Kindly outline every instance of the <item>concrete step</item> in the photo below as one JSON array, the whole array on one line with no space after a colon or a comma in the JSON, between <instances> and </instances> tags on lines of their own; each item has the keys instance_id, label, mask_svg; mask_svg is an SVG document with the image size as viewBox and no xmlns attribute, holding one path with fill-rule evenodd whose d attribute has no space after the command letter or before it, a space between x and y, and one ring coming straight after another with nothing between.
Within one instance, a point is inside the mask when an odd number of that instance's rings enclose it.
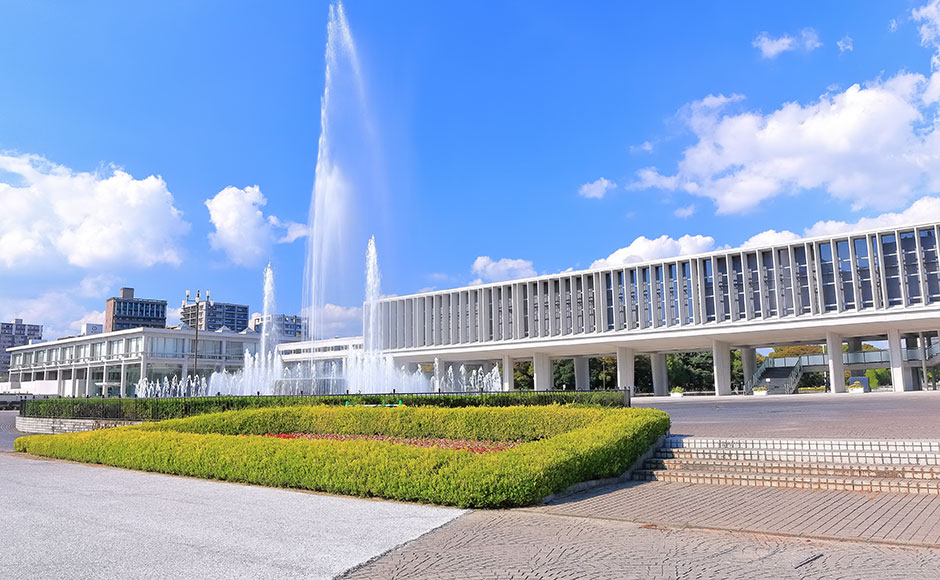
<instances>
[{"instance_id":1,"label":"concrete step","mask_svg":"<svg viewBox=\"0 0 940 580\"><path fill-rule=\"evenodd\" d=\"M940 466L940 453L933 452L829 450L797 450L734 448L663 448L655 453L654 459L703 460L746 461L767 461L797 463L854 464Z\"/></svg>"},{"instance_id":2,"label":"concrete step","mask_svg":"<svg viewBox=\"0 0 940 580\"><path fill-rule=\"evenodd\" d=\"M806 463L796 462L726 460L714 459L654 459L645 462L644 469L652 471L669 470L667 471L714 472L745 474L776 474L810 476L830 476L860 478L896 478L922 480L940 479L940 466L895 464Z\"/></svg>"},{"instance_id":3,"label":"concrete step","mask_svg":"<svg viewBox=\"0 0 940 580\"><path fill-rule=\"evenodd\" d=\"M674 435L667 437L664 447L674 449L740 449L763 450L798 451L876 451L922 453L940 453L940 441L912 440L878 440L844 439L827 440L815 439L746 439L683 437Z\"/></svg>"},{"instance_id":4,"label":"concrete step","mask_svg":"<svg viewBox=\"0 0 940 580\"><path fill-rule=\"evenodd\" d=\"M940 480L931 480L896 478L819 476L812 476L777 474L728 473L711 471L669 470L636 470L633 475L634 480L718 485L769 487L801 489L876 492L910 493L940 495Z\"/></svg>"}]
</instances>

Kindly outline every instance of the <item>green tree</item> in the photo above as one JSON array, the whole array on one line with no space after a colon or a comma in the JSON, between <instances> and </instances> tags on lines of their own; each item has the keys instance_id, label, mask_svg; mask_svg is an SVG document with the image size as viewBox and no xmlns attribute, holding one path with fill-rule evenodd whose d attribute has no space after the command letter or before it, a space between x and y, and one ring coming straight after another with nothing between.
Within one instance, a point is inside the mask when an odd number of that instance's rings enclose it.
<instances>
[{"instance_id":1,"label":"green tree","mask_svg":"<svg viewBox=\"0 0 940 580\"><path fill-rule=\"evenodd\" d=\"M514 384L514 389L525 390L534 390L534 381L533 366L531 361L518 361L513 364Z\"/></svg>"},{"instance_id":2,"label":"green tree","mask_svg":"<svg viewBox=\"0 0 940 580\"><path fill-rule=\"evenodd\" d=\"M564 358L552 361L553 371L553 388L558 389L571 390L575 390L575 381L574 364L573 359Z\"/></svg>"},{"instance_id":3,"label":"green tree","mask_svg":"<svg viewBox=\"0 0 940 580\"><path fill-rule=\"evenodd\" d=\"M620 388L617 382L617 364L616 357L596 357L589 360L589 365L591 380L591 388L595 390Z\"/></svg>"}]
</instances>

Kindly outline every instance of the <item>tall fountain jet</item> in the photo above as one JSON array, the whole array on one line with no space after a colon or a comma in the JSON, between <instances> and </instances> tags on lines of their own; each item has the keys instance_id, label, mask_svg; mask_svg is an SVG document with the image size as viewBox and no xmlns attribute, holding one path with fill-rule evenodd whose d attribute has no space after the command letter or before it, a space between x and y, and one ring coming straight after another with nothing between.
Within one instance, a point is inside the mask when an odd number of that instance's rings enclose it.
<instances>
[{"instance_id":1,"label":"tall fountain jet","mask_svg":"<svg viewBox=\"0 0 940 580\"><path fill-rule=\"evenodd\" d=\"M327 284L342 285L351 257L345 254L346 248L351 246L351 236L357 233L349 217L355 215L353 181L342 169L336 148L339 136L331 120L337 115L337 107L349 99L336 99L335 93L351 75L360 109L355 117L363 120L369 134L369 125L365 105L365 94L356 47L351 34L342 2L330 5L325 56L325 78L320 110L320 131L314 184L308 218L309 233L305 268L303 312L308 321L305 339L324 338L322 317L327 300ZM347 73L346 78L337 73ZM341 137L349 139L345 132Z\"/></svg>"},{"instance_id":2,"label":"tall fountain jet","mask_svg":"<svg viewBox=\"0 0 940 580\"><path fill-rule=\"evenodd\" d=\"M274 351L279 341L279 334L277 325L275 320L276 306L275 298L274 275L270 262L269 262L264 270L263 281L263 296L262 325L260 347L260 352L267 356L267 354Z\"/></svg>"}]
</instances>

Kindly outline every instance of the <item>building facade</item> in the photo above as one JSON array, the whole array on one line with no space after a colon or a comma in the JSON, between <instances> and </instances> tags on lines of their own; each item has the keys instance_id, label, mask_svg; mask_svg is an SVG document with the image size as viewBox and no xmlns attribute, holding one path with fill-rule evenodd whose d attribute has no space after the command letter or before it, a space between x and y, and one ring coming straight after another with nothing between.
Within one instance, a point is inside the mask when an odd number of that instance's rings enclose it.
<instances>
[{"instance_id":1,"label":"building facade","mask_svg":"<svg viewBox=\"0 0 940 580\"><path fill-rule=\"evenodd\" d=\"M183 304L181 311L181 322L193 328L197 328L201 331L214 331L224 327L235 332L241 332L249 328L249 307L245 305L217 302L201 302L197 304Z\"/></svg>"},{"instance_id":2,"label":"building facade","mask_svg":"<svg viewBox=\"0 0 940 580\"><path fill-rule=\"evenodd\" d=\"M283 342L296 342L302 340L305 335L306 327L306 321L300 315L291 315L277 314L267 316L269 321L273 321L275 332L275 336L278 343ZM255 315L250 319L249 328L261 334L266 318L262 315Z\"/></svg>"},{"instance_id":3,"label":"building facade","mask_svg":"<svg viewBox=\"0 0 940 580\"><path fill-rule=\"evenodd\" d=\"M67 396L132 396L141 377L156 381L174 377L181 378L195 374L208 378L212 372L225 370L231 373L243 367L245 352L256 353L259 336L255 333L213 332L200 334L196 345L195 329L138 328L99 334L66 338L37 344L15 347L10 350L11 360L8 384L0 383L0 392L41 394ZM194 365L193 352L197 345L198 350Z\"/></svg>"},{"instance_id":4,"label":"building facade","mask_svg":"<svg viewBox=\"0 0 940 580\"><path fill-rule=\"evenodd\" d=\"M655 394L667 394L666 352L712 350L715 363L715 393L721 395L732 393L730 369L731 349L741 350L748 390L760 382L766 369L756 367L755 349L774 345L824 343L831 354L848 350L844 356L826 356L823 366L832 378L832 392L844 392L843 371L856 364L862 341L882 341L887 344L882 362L890 371L895 390L910 390L923 383L924 367L938 363L940 319L940 264L938 260L939 223L848 233L760 247L730 249L703 254L396 297L380 301L381 348L402 363L501 361L506 388L511 388L513 360L532 360L536 389L552 389L552 358L574 358L578 388L584 388L588 356L617 356L619 386L633 387L635 354L650 354Z\"/></svg>"},{"instance_id":5,"label":"building facade","mask_svg":"<svg viewBox=\"0 0 940 580\"><path fill-rule=\"evenodd\" d=\"M6 350L13 347L29 344L32 341L38 341L42 340L42 325L24 324L22 319L15 319L11 322L4 322L0 323L0 375L6 374L9 371L10 355Z\"/></svg>"},{"instance_id":6,"label":"building facade","mask_svg":"<svg viewBox=\"0 0 940 580\"><path fill-rule=\"evenodd\" d=\"M167 301L163 300L136 298L134 288L121 288L119 297L109 298L106 302L104 330L106 332L136 328L166 328Z\"/></svg>"}]
</instances>

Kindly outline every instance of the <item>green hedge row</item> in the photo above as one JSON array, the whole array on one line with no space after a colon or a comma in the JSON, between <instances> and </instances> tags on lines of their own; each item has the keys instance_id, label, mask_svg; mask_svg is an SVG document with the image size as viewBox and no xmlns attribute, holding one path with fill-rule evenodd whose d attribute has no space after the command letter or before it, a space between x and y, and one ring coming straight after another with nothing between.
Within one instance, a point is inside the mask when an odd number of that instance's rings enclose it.
<instances>
[{"instance_id":1,"label":"green hedge row","mask_svg":"<svg viewBox=\"0 0 940 580\"><path fill-rule=\"evenodd\" d=\"M488 509L532 504L579 481L620 475L669 429L669 415L654 409L608 409L553 406L549 407L449 409L422 407L378 408L297 408L231 412L173 421L72 434L21 437L15 440L15 450L45 456L164 473L288 488ZM362 433L432 437L461 437L497 440L520 439L526 442L506 451L479 454L444 448L425 448L379 441L283 440L258 434L299 431Z\"/></svg>"},{"instance_id":2,"label":"green hedge row","mask_svg":"<svg viewBox=\"0 0 940 580\"><path fill-rule=\"evenodd\" d=\"M72 418L115 419L137 421L157 421L234 410L273 407L321 405L384 405L402 403L409 406L468 407L474 406L495 407L526 405L579 404L612 407L622 406L622 394L616 391L576 392L518 392L475 394L370 395L328 396L225 396L194 398L139 399L135 398L57 398L25 401L21 412L24 416L50 418Z\"/></svg>"}]
</instances>

